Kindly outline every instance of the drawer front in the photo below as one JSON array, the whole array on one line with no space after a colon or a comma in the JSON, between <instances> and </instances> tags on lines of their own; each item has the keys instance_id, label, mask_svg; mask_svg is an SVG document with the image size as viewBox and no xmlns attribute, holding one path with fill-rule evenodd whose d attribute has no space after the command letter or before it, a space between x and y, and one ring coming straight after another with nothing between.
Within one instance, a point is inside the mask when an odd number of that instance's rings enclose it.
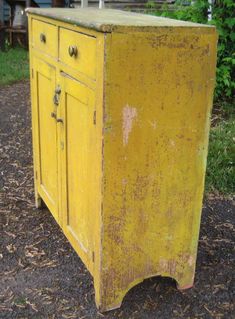
<instances>
[{"instance_id":1,"label":"drawer front","mask_svg":"<svg viewBox=\"0 0 235 319\"><path fill-rule=\"evenodd\" d=\"M57 28L55 25L44 22L34 19L33 18L32 25L32 41L33 47L34 47L53 57L57 57L57 45L58 43Z\"/></svg>"},{"instance_id":2,"label":"drawer front","mask_svg":"<svg viewBox=\"0 0 235 319\"><path fill-rule=\"evenodd\" d=\"M91 36L90 36L77 32L62 28L60 28L59 42L59 58L61 62L74 69L84 74L93 79L97 78L96 77L96 38Z\"/></svg>"}]
</instances>

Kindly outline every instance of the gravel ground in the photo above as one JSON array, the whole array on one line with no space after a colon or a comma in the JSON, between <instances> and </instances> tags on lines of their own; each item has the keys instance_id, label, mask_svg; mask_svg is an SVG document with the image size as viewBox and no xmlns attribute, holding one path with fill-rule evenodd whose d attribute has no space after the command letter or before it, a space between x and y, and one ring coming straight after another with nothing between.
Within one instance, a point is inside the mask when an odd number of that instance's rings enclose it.
<instances>
[{"instance_id":1,"label":"gravel ground","mask_svg":"<svg viewBox=\"0 0 235 319\"><path fill-rule=\"evenodd\" d=\"M234 297L235 287L234 272L235 268L234 261L234 200L219 198L211 196L205 200L204 205L200 237L195 287L182 293L176 290L175 282L171 279L158 277L147 280L132 289L126 296L120 309L103 314L99 313L96 309L94 301L94 292L92 278L60 230L58 226L47 209L39 210L34 208L31 144L29 82L21 82L16 84L0 88L0 223L1 229L0 242L0 318L28 318L32 319L61 318L73 318L84 319L106 318L139 319L152 318L156 319L187 318L235 318L234 307Z\"/></svg>"}]
</instances>

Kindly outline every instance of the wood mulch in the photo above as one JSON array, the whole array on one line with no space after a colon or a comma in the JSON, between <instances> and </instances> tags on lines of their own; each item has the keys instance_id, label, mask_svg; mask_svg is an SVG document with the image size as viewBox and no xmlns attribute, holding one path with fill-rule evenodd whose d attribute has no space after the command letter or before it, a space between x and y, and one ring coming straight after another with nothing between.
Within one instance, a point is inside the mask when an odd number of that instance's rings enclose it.
<instances>
[{"instance_id":1,"label":"wood mulch","mask_svg":"<svg viewBox=\"0 0 235 319\"><path fill-rule=\"evenodd\" d=\"M234 256L234 210L234 200L219 198L211 196L204 201L195 284L195 287L182 293L177 290L174 281L168 278L162 278L158 277L147 280L135 287L127 294L121 308L104 314L99 313L96 309L94 301L94 292L92 278L77 255L73 250L49 212L45 209L40 211L34 208L30 110L29 89L28 81L0 88L0 227L0 318L28 318L32 319L61 318L73 318L84 319L106 318L139 319L152 318L156 319L189 318L234 318L235 269Z\"/></svg>"}]
</instances>

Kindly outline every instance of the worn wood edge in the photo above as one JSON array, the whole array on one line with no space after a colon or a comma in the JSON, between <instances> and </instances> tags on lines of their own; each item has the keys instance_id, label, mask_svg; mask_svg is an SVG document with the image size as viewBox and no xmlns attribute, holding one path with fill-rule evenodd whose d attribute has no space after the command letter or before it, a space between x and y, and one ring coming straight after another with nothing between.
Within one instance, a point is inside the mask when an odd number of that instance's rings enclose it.
<instances>
[{"instance_id":1,"label":"worn wood edge","mask_svg":"<svg viewBox=\"0 0 235 319\"><path fill-rule=\"evenodd\" d=\"M216 30L215 26L211 25L202 24L194 23L189 23L185 21L153 16L145 14L141 14L130 12L130 14L138 16L142 16L153 17L162 21L165 19L167 21L172 20L173 23L177 21L180 23L177 25L172 24L166 25L168 24L151 25L151 23L148 25L142 25L128 24L108 23L92 22L86 22L83 18L79 19L79 10L77 18L70 15L66 15L67 11L62 15L56 11L54 11L58 9L51 9L51 12L47 9L31 8L27 8L26 13L34 14L35 15L40 16L54 20L58 20L75 26L82 27L100 32L106 33L119 32L131 31L144 32L156 32L157 29L173 29L177 28L177 30L185 29L190 30L194 33L214 33ZM115 12L122 12L121 10L109 9L103 9Z\"/></svg>"}]
</instances>

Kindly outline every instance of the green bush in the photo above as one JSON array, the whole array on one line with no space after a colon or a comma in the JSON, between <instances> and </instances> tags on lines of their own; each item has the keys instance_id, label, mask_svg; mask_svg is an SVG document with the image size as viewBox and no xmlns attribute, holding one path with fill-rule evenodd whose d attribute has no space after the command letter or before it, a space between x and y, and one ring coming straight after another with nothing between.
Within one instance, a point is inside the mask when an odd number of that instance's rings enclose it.
<instances>
[{"instance_id":1,"label":"green bush","mask_svg":"<svg viewBox=\"0 0 235 319\"><path fill-rule=\"evenodd\" d=\"M217 74L216 97L219 98L227 97L229 98L233 96L235 88L235 19L234 15L235 9L235 2L232 0L227 0L219 1L217 0L213 7L213 12L212 19L211 23L215 25L219 34L218 51Z\"/></svg>"},{"instance_id":2,"label":"green bush","mask_svg":"<svg viewBox=\"0 0 235 319\"><path fill-rule=\"evenodd\" d=\"M174 5L169 5L165 4L158 10L154 10L155 6L153 2L148 3L147 12L153 14L171 18L200 23L206 23L215 25L219 35L217 59L217 66L216 83L215 98L218 99L232 98L235 88L235 17L234 19L235 4L235 0L214 0L212 7L212 20L208 22L208 11L209 5L208 0L177 0Z\"/></svg>"}]
</instances>

